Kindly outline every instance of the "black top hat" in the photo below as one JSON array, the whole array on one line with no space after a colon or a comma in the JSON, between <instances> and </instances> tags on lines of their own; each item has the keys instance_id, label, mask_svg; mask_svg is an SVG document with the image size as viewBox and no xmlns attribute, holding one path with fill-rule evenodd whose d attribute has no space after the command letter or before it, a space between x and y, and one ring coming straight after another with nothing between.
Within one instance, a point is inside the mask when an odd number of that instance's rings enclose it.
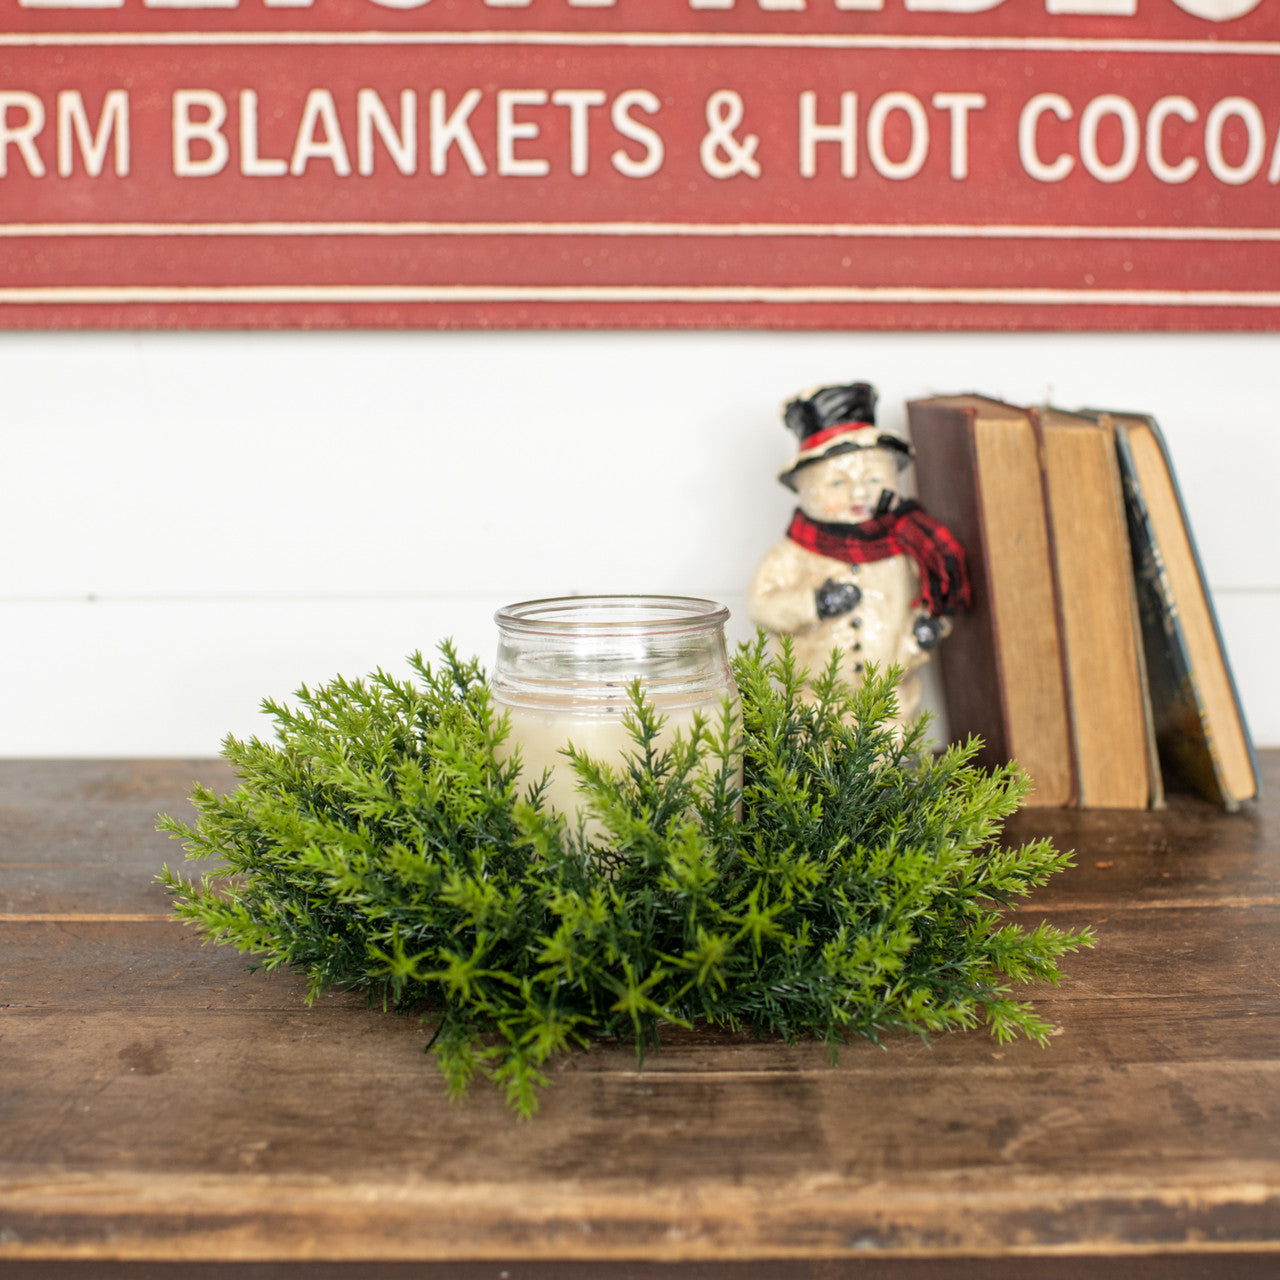
<instances>
[{"instance_id":1,"label":"black top hat","mask_svg":"<svg viewBox=\"0 0 1280 1280\"><path fill-rule=\"evenodd\" d=\"M870 383L857 382L824 387L792 400L785 405L783 415L787 427L795 433L801 449L779 476L780 481L794 489L794 475L803 467L837 454L861 449L882 448L899 453L898 466L903 468L911 456L910 447L900 436L875 429L876 389Z\"/></svg>"}]
</instances>

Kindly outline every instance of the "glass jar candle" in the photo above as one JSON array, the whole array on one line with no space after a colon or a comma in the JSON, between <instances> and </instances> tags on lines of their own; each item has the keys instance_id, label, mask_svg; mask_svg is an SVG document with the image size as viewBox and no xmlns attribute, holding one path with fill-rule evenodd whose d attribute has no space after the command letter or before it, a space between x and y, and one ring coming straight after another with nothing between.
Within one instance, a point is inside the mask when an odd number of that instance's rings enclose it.
<instances>
[{"instance_id":1,"label":"glass jar candle","mask_svg":"<svg viewBox=\"0 0 1280 1280\"><path fill-rule=\"evenodd\" d=\"M646 700L665 720L658 743L690 730L699 711L718 730L724 699L738 695L728 661L724 631L729 609L709 600L670 596L620 595L541 599L512 605L495 613L500 639L491 683L495 705L509 715L510 733L505 751L520 750L522 784L534 781L550 770L546 801L576 826L582 810L572 766L562 753L568 744L610 765L637 748L623 721L633 709L628 689L638 678ZM598 836L599 829L588 823L588 837Z\"/></svg>"}]
</instances>

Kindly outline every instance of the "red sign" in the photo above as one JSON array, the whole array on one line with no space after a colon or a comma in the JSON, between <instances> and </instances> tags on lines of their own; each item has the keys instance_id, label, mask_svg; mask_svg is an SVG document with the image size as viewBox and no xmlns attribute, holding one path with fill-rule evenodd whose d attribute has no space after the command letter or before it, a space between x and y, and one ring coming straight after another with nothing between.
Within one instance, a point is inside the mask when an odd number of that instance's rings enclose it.
<instances>
[{"instance_id":1,"label":"red sign","mask_svg":"<svg viewBox=\"0 0 1280 1280\"><path fill-rule=\"evenodd\" d=\"M1275 329L1280 312L1280 0L1030 0L1027 0L0 0L0 326L746 326L789 328Z\"/></svg>"}]
</instances>

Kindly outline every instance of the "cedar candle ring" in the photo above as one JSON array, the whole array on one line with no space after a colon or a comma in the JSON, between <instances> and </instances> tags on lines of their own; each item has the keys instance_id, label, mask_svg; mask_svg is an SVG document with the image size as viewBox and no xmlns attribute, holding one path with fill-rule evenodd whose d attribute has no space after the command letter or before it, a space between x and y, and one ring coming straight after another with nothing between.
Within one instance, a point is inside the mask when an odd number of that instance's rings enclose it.
<instances>
[{"instance_id":1,"label":"cedar candle ring","mask_svg":"<svg viewBox=\"0 0 1280 1280\"><path fill-rule=\"evenodd\" d=\"M491 683L494 703L509 715L510 735L504 746L508 753L520 750L522 784L536 782L547 769L551 773L545 800L575 826L583 812L575 775L563 752L570 744L595 759L612 765L638 749L624 722L633 709L629 688L638 679L646 701L665 719L656 745L668 744L678 731L688 734L698 713L716 730L725 699L738 697L727 655L724 628L730 610L710 600L672 596L618 595L543 599L511 605L494 614L500 637ZM588 838L599 836L598 824L587 824Z\"/></svg>"}]
</instances>

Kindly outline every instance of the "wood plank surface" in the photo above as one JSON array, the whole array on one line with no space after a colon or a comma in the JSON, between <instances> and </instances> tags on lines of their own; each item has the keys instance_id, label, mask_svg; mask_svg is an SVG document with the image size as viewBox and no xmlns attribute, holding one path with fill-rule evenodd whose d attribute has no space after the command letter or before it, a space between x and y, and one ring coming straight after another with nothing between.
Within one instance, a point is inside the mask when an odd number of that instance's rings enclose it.
<instances>
[{"instance_id":1,"label":"wood plank surface","mask_svg":"<svg viewBox=\"0 0 1280 1280\"><path fill-rule=\"evenodd\" d=\"M535 1121L517 1125L497 1093L481 1084L463 1104L450 1103L424 1047L430 1029L339 994L306 1009L301 978L249 973L245 959L170 920L154 873L182 849L153 829L157 811L181 813L194 778L225 789L234 781L221 761L0 762L0 1276L34 1279L199 1276L494 1280L604 1277L826 1278L1067 1277L1278 1276L1280 1265L1280 753L1266 754L1269 798L1232 816L1182 796L1158 813L1024 811L1008 827L1013 840L1044 834L1076 852L1077 864L1024 907L1023 917L1097 928L1097 949L1065 960L1063 986L1030 993L1058 1029L1048 1048L997 1044L983 1033L847 1047L834 1067L819 1046L790 1047L706 1032L672 1032L639 1074L631 1050L595 1050L557 1062Z\"/></svg>"}]
</instances>

